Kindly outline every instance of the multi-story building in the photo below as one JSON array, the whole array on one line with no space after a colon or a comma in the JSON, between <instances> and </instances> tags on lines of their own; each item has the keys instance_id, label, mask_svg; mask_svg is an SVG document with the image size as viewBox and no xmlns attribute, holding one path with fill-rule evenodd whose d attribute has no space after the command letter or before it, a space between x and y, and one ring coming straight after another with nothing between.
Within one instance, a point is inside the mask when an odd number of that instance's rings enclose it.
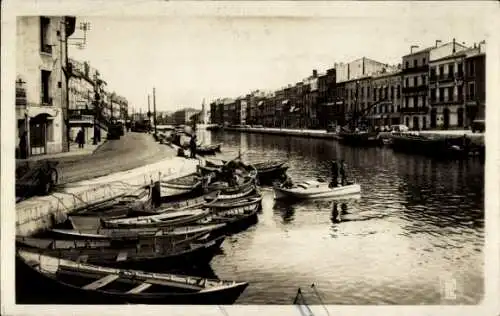
<instances>
[{"instance_id":1,"label":"multi-story building","mask_svg":"<svg viewBox=\"0 0 500 316\"><path fill-rule=\"evenodd\" d=\"M478 45L474 44L474 49L467 54L465 58L465 65L464 69L465 73L465 80L464 87L466 107L466 122L468 126L476 119L485 119L485 75L485 50L486 44L484 40Z\"/></svg>"},{"instance_id":2,"label":"multi-story building","mask_svg":"<svg viewBox=\"0 0 500 316\"><path fill-rule=\"evenodd\" d=\"M59 152L69 149L66 137L66 110L68 105L66 99L67 88L64 72L67 48L67 37L74 33L76 20L74 17L23 16L17 18L16 37L16 115L17 123L16 136L18 152L25 156ZM23 138L24 149L19 148L19 142Z\"/></svg>"},{"instance_id":3,"label":"multi-story building","mask_svg":"<svg viewBox=\"0 0 500 316\"><path fill-rule=\"evenodd\" d=\"M429 61L434 61L467 48L467 47L454 41L439 46L440 41L436 41L436 45L416 52L411 53L402 57L402 81L403 87L402 91L403 95L402 122L410 128L415 130L424 129L429 127L433 128L433 123L429 124L432 120L430 116L429 103ZM443 77L443 82L452 82Z\"/></svg>"},{"instance_id":4,"label":"multi-story building","mask_svg":"<svg viewBox=\"0 0 500 316\"><path fill-rule=\"evenodd\" d=\"M335 63L334 67L336 70L336 78L337 82L347 81L368 76L380 72L384 69L389 72L395 71L396 67L377 61L371 59L369 58L363 57L347 63Z\"/></svg>"},{"instance_id":5,"label":"multi-story building","mask_svg":"<svg viewBox=\"0 0 500 316\"><path fill-rule=\"evenodd\" d=\"M461 128L468 127L477 114L474 109L479 110L479 107L466 106L467 102L466 96L475 96L475 82L470 82L467 80L466 73L475 74L475 67L467 62L468 57L479 55L481 49L477 47L457 50L448 55L441 54L434 57L431 50L430 73L430 86L429 91L431 108L430 117L430 124L432 128ZM484 77L484 64L483 67L479 67L480 76ZM483 84L483 106L484 104L484 82Z\"/></svg>"},{"instance_id":6,"label":"multi-story building","mask_svg":"<svg viewBox=\"0 0 500 316\"><path fill-rule=\"evenodd\" d=\"M371 97L371 107L368 112L369 114L367 117L371 126L387 126L400 124L401 112L401 71L396 71L394 72L384 72L379 74L375 74L371 79L372 93L367 97Z\"/></svg>"}]
</instances>

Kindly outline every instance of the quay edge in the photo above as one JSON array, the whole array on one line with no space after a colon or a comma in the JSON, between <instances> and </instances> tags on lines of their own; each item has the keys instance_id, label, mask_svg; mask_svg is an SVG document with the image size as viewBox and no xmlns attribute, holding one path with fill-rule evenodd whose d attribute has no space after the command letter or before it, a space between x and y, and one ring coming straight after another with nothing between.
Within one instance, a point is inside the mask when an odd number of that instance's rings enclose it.
<instances>
[{"instance_id":1,"label":"quay edge","mask_svg":"<svg viewBox=\"0 0 500 316\"><path fill-rule=\"evenodd\" d=\"M328 132L325 130L298 130L290 129L268 128L248 128L224 127L224 131L235 131L252 133L269 134L288 136L292 136L313 138L336 139L337 134L332 132Z\"/></svg>"},{"instance_id":2,"label":"quay edge","mask_svg":"<svg viewBox=\"0 0 500 316\"><path fill-rule=\"evenodd\" d=\"M157 181L161 173L162 180L166 180L196 171L198 160L190 160L177 157L173 157L148 165L122 172L112 174L90 180L67 184L59 191L46 196L36 196L16 204L16 235L21 236L28 236L50 228L53 224L62 222L67 218L67 214L72 212L75 209L83 207L87 204L100 202L108 200L118 196L130 190L131 187L145 185L152 181Z\"/></svg>"},{"instance_id":3,"label":"quay edge","mask_svg":"<svg viewBox=\"0 0 500 316\"><path fill-rule=\"evenodd\" d=\"M224 127L224 131L234 131L251 133L268 134L303 137L313 138L334 139L338 139L339 136L334 132L328 132L325 130L311 130L268 128L233 127ZM427 130L425 131L419 131L420 134L437 138L456 137L466 134L471 139L473 143L485 146L484 137L484 133L476 134L470 131L458 130L447 130L439 131ZM413 132L405 132L409 134Z\"/></svg>"}]
</instances>

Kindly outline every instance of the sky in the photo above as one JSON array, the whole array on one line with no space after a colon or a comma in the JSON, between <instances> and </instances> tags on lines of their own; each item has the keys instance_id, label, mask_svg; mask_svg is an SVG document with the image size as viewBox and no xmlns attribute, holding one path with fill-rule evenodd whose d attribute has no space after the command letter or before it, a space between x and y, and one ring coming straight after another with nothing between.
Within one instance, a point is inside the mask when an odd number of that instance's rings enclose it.
<instances>
[{"instance_id":1,"label":"sky","mask_svg":"<svg viewBox=\"0 0 500 316\"><path fill-rule=\"evenodd\" d=\"M186 107L201 108L201 103L205 99L206 104L218 97L238 97L257 89L273 91L288 84L293 84L311 75L313 68L322 74L336 62L348 62L364 56L386 63L394 64L401 63L401 56L409 53L411 45L418 45L422 48L433 45L437 39L447 42L454 38L469 45L488 38L488 19L481 19L481 9L468 5L464 1L464 5L401 7L390 9L389 5L365 8L361 15L359 9L346 8L347 13L339 14L343 6L326 7L300 14L281 13L279 7L265 13L216 15L212 14L180 16L142 15L77 16L77 22L90 22L92 28L87 34L87 45L82 51L71 45L70 56L82 61L86 61L99 70L109 89L127 98L129 102L129 107L147 109L147 95L156 89L157 111L173 111ZM81 37L82 33L77 30L73 37ZM256 7L266 3L255 3Z\"/></svg>"}]
</instances>

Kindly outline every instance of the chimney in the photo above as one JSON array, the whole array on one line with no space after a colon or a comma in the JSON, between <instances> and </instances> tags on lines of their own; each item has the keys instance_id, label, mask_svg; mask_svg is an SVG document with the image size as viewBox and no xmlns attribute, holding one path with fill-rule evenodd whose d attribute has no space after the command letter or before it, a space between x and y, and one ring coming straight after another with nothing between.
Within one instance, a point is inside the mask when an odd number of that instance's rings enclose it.
<instances>
[{"instance_id":1,"label":"chimney","mask_svg":"<svg viewBox=\"0 0 500 316\"><path fill-rule=\"evenodd\" d=\"M453 48L452 53L455 53L456 51L455 45L456 41L454 37L453 39Z\"/></svg>"},{"instance_id":2,"label":"chimney","mask_svg":"<svg viewBox=\"0 0 500 316\"><path fill-rule=\"evenodd\" d=\"M443 41L439 40L436 40L435 42L435 46L438 47L438 45Z\"/></svg>"},{"instance_id":3,"label":"chimney","mask_svg":"<svg viewBox=\"0 0 500 316\"><path fill-rule=\"evenodd\" d=\"M315 69L313 69L313 78L316 78L317 76L317 70Z\"/></svg>"}]
</instances>

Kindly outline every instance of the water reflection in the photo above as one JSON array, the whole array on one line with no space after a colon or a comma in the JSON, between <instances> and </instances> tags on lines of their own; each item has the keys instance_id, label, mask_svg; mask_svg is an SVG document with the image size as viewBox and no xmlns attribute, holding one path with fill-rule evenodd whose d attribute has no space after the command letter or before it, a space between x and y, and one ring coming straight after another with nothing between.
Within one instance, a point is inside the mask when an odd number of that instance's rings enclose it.
<instances>
[{"instance_id":1,"label":"water reflection","mask_svg":"<svg viewBox=\"0 0 500 316\"><path fill-rule=\"evenodd\" d=\"M226 255L223 260L215 258L214 269L224 277L231 278L235 270L252 284L242 296L238 303L251 304L290 304L281 294L295 292L298 284L308 284L322 280L328 284L325 288L324 299L327 304L376 304L382 302L400 304L432 304L440 302L440 276L447 272L457 276L457 282L467 285L454 303L459 304L478 303L482 296L483 265L481 252L484 244L484 167L480 161L437 161L425 157L393 152L390 148L364 148L345 147L335 141L267 135L234 133L218 133L212 135L212 141L224 143L221 157L234 157L241 145L247 149L242 157L250 161L287 158L290 167L287 173L295 180L329 178L329 160L344 159L351 174L361 186L361 195L355 199L341 200L291 201L285 200L275 201L271 189L264 190L263 210L255 229L235 236L239 241L235 247L225 246Z\"/></svg>"}]
</instances>

